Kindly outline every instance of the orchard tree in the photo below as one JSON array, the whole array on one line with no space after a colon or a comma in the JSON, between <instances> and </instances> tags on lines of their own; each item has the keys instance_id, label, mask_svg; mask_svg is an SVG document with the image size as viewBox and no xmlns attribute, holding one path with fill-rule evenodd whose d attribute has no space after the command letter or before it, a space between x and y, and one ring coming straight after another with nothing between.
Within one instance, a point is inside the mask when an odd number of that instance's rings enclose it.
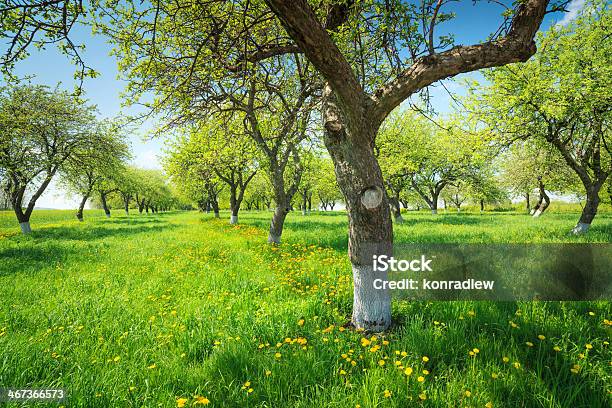
<instances>
[{"instance_id":1,"label":"orchard tree","mask_svg":"<svg viewBox=\"0 0 612 408\"><path fill-rule=\"evenodd\" d=\"M375 150L381 169L387 192L388 199L391 206L396 223L402 223L403 219L401 214L400 201L402 193L409 188L414 188L413 180L416 184L415 173L424 171L424 155L435 152L434 143L431 139L435 133L433 125L424 118L409 110L396 109L384 122L377 137ZM430 207L434 212L437 208L437 198L440 193L433 190L431 195ZM446 181L440 183L440 190L446 185ZM424 194L423 186L421 185L417 190Z\"/></svg>"},{"instance_id":2,"label":"orchard tree","mask_svg":"<svg viewBox=\"0 0 612 408\"><path fill-rule=\"evenodd\" d=\"M612 11L606 2L597 0L587 3L576 18L566 26L555 25L545 34L539 37L540 51L534 59L523 65L512 65L487 72L485 76L491 84L478 87L473 97L480 107L482 118L508 140L533 139L545 143L554 148L580 180L587 200L579 220L572 232L576 234L586 233L596 215L600 200L599 193L612 171L610 128L612 105L612 44L609 40L612 23Z\"/></svg>"},{"instance_id":3,"label":"orchard tree","mask_svg":"<svg viewBox=\"0 0 612 408\"><path fill-rule=\"evenodd\" d=\"M335 205L342 200L342 194L338 187L334 172L333 161L326 155L321 157L318 169L318 174L316 182L314 186L314 192L319 202L320 207L324 210L334 210Z\"/></svg>"},{"instance_id":4,"label":"orchard tree","mask_svg":"<svg viewBox=\"0 0 612 408\"><path fill-rule=\"evenodd\" d=\"M247 209L250 210L270 209L270 205L272 201L272 187L267 177L262 172L258 172L250 183L248 188L245 193L244 199Z\"/></svg>"},{"instance_id":5,"label":"orchard tree","mask_svg":"<svg viewBox=\"0 0 612 408\"><path fill-rule=\"evenodd\" d=\"M52 90L42 86L19 85L0 88L0 168L8 181L6 188L14 211L23 233L31 232L30 217L38 200L56 174L71 156L98 143L101 137L95 128L94 108L86 105L67 93L58 89ZM30 197L26 204L26 196Z\"/></svg>"},{"instance_id":6,"label":"orchard tree","mask_svg":"<svg viewBox=\"0 0 612 408\"><path fill-rule=\"evenodd\" d=\"M479 205L481 214L485 211L485 204L498 204L508 199L508 192L502 187L491 166L484 165L469 176L467 180L467 195Z\"/></svg>"},{"instance_id":7,"label":"orchard tree","mask_svg":"<svg viewBox=\"0 0 612 408\"><path fill-rule=\"evenodd\" d=\"M189 151L183 147L187 139L180 139L171 146L163 160L164 169L171 179L174 185L195 203L200 210L208 212L212 208L215 218L219 218L219 196L223 189L223 183L216 175L207 161L201 160L201 156L195 153L198 151Z\"/></svg>"},{"instance_id":8,"label":"orchard tree","mask_svg":"<svg viewBox=\"0 0 612 408\"><path fill-rule=\"evenodd\" d=\"M145 95L149 92L159 95L150 106L159 110L162 105L175 116L199 107L197 102L207 98L203 90L219 90L230 73L240 72L239 78L251 78L253 69L257 68L259 83L267 83L266 60L276 61L284 56L292 56L294 62L282 65L287 69L307 66L303 57L311 63L324 80L322 117L325 130L325 144L334 162L336 174L349 214L349 254L353 267L354 284L353 323L356 327L373 331L386 329L391 323L391 304L388 290L374 290L373 281L386 275L374 273L371 264L372 254L392 254L392 227L383 178L373 148L378 130L387 115L403 101L434 82L465 72L527 60L536 50L533 38L546 12L548 0L527 0L519 2L505 14L503 26L496 34L475 45L453 47L451 35L435 35L435 28L452 16L444 10L444 3L425 0L420 5L407 2L355 1L327 1L310 3L306 0L245 0L231 1L213 0L184 7L179 3L158 2L147 7L112 3L107 12L115 17L116 24L105 30L117 41L122 71L127 72L132 95ZM236 87L253 88L252 81L242 80L230 83L232 96ZM280 239L271 227L271 242Z\"/></svg>"},{"instance_id":9,"label":"orchard tree","mask_svg":"<svg viewBox=\"0 0 612 408\"><path fill-rule=\"evenodd\" d=\"M259 160L256 147L252 140L245 134L243 124L237 121L222 123L212 120L200 127L191 130L188 135L181 138L170 151L171 161L191 162L195 166L212 171L219 180L227 185L229 191L230 209L230 223L235 225L238 221L238 213L244 197L245 192L250 182L256 174L259 168Z\"/></svg>"},{"instance_id":10,"label":"orchard tree","mask_svg":"<svg viewBox=\"0 0 612 408\"><path fill-rule=\"evenodd\" d=\"M83 221L83 212L86 202L97 187L106 179L124 171L124 161L129 158L129 148L123 135L119 133L117 129L107 122L100 122L93 130L98 136L95 144L84 145L74 150L60 171L63 183L69 191L77 193L81 198L76 216L79 221Z\"/></svg>"}]
</instances>

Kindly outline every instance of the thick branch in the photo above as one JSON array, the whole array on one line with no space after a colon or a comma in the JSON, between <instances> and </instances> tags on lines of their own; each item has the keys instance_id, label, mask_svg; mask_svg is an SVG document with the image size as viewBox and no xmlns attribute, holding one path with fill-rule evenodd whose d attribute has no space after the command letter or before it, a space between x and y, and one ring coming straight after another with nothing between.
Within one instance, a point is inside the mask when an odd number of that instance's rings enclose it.
<instances>
[{"instance_id":1,"label":"thick branch","mask_svg":"<svg viewBox=\"0 0 612 408\"><path fill-rule=\"evenodd\" d=\"M500 66L515 62L523 62L530 58L536 51L536 46L533 39L539 27L546 12L548 0L526 0L519 5L508 34L498 40L470 46L458 46L442 53L425 56L419 59L395 78L374 93L370 117L380 124L390 112L408 97L419 90L439 80L479 69Z\"/></svg>"}]
</instances>

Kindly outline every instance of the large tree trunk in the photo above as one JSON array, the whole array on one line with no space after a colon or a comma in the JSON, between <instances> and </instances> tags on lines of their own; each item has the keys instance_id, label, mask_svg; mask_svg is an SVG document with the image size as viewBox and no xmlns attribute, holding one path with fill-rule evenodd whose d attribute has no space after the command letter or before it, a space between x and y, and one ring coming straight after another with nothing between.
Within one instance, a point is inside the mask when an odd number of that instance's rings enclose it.
<instances>
[{"instance_id":1,"label":"large tree trunk","mask_svg":"<svg viewBox=\"0 0 612 408\"><path fill-rule=\"evenodd\" d=\"M395 193L393 197L389 197L389 199L393 212L395 223L400 224L404 222L401 212L400 206L399 193Z\"/></svg>"},{"instance_id":2,"label":"large tree trunk","mask_svg":"<svg viewBox=\"0 0 612 408\"><path fill-rule=\"evenodd\" d=\"M210 201L211 204L213 209L215 219L216 218L220 218L219 209L219 207L217 199L216 198Z\"/></svg>"},{"instance_id":3,"label":"large tree trunk","mask_svg":"<svg viewBox=\"0 0 612 408\"><path fill-rule=\"evenodd\" d=\"M129 216L129 204L131 200L131 197L127 196L125 196L123 197L124 201L124 208L126 216Z\"/></svg>"},{"instance_id":4,"label":"large tree trunk","mask_svg":"<svg viewBox=\"0 0 612 408\"><path fill-rule=\"evenodd\" d=\"M344 126L338 126L331 111L331 117L326 118L325 144L334 162L336 175L339 186L344 196L349 218L349 257L352 265L354 289L352 323L356 327L371 331L381 331L387 329L391 322L391 299L388 289L376 289L374 283L378 280L387 281L387 273L373 270L373 255L384 255L391 256L393 235L389 204L385 193L383 177L371 145L351 143L350 139L357 140L372 140L376 129L361 129L362 134L347 136Z\"/></svg>"},{"instance_id":5,"label":"large tree trunk","mask_svg":"<svg viewBox=\"0 0 612 408\"><path fill-rule=\"evenodd\" d=\"M592 186L589 188L587 188L587 196L586 203L582 211L581 216L576 226L572 230L571 232L576 235L580 235L586 233L589 229L591 224L597 213L598 207L600 200L599 195L599 191L600 187L596 186Z\"/></svg>"},{"instance_id":6,"label":"large tree trunk","mask_svg":"<svg viewBox=\"0 0 612 408\"><path fill-rule=\"evenodd\" d=\"M289 206L285 203L277 203L272 219L270 226L268 238L268 243L280 244L283 230L284 223L287 215L289 211Z\"/></svg>"},{"instance_id":7,"label":"large tree trunk","mask_svg":"<svg viewBox=\"0 0 612 408\"><path fill-rule=\"evenodd\" d=\"M31 228L30 224L29 219L30 218L28 214L23 212L22 208L20 206L18 207L14 207L14 211L18 220L22 233L27 234L31 233Z\"/></svg>"},{"instance_id":8,"label":"large tree trunk","mask_svg":"<svg viewBox=\"0 0 612 408\"><path fill-rule=\"evenodd\" d=\"M102 206L104 211L107 218L110 218L111 214L110 210L107 204L106 197L106 193L100 193L100 197Z\"/></svg>"},{"instance_id":9,"label":"large tree trunk","mask_svg":"<svg viewBox=\"0 0 612 408\"><path fill-rule=\"evenodd\" d=\"M531 209L530 204L530 193L529 191L525 193L526 203L526 209L528 213L529 213Z\"/></svg>"},{"instance_id":10,"label":"large tree trunk","mask_svg":"<svg viewBox=\"0 0 612 408\"><path fill-rule=\"evenodd\" d=\"M238 223L238 219L239 205L237 202L237 187L235 186L230 186L230 224L236 224Z\"/></svg>"},{"instance_id":11,"label":"large tree trunk","mask_svg":"<svg viewBox=\"0 0 612 408\"><path fill-rule=\"evenodd\" d=\"M77 219L82 222L83 220L83 215L84 207L89 197L89 193L90 195L89 191L87 194L83 195L82 199L80 202L76 215Z\"/></svg>"},{"instance_id":12,"label":"large tree trunk","mask_svg":"<svg viewBox=\"0 0 612 408\"><path fill-rule=\"evenodd\" d=\"M432 214L437 214L438 206L437 208L438 202L438 198L436 195L428 204L430 208ZM446 210L446 205L445 208Z\"/></svg>"},{"instance_id":13,"label":"large tree trunk","mask_svg":"<svg viewBox=\"0 0 612 408\"><path fill-rule=\"evenodd\" d=\"M483 213L484 211L485 206L484 205L484 201L482 198L480 201L480 212Z\"/></svg>"},{"instance_id":14,"label":"large tree trunk","mask_svg":"<svg viewBox=\"0 0 612 408\"><path fill-rule=\"evenodd\" d=\"M537 217L541 216L548 207L550 203L550 199L545 190L541 177L538 177L539 198L537 206L534 209L533 217Z\"/></svg>"}]
</instances>

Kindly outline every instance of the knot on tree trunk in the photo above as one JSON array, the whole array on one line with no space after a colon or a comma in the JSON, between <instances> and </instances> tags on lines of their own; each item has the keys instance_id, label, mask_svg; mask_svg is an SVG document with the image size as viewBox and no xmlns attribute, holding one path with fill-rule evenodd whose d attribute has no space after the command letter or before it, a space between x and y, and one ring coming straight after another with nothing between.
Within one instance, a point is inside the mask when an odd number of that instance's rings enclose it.
<instances>
[{"instance_id":1,"label":"knot on tree trunk","mask_svg":"<svg viewBox=\"0 0 612 408\"><path fill-rule=\"evenodd\" d=\"M361 194L361 203L369 210L377 208L382 202L384 193L381 187L376 186L372 186L364 190Z\"/></svg>"}]
</instances>

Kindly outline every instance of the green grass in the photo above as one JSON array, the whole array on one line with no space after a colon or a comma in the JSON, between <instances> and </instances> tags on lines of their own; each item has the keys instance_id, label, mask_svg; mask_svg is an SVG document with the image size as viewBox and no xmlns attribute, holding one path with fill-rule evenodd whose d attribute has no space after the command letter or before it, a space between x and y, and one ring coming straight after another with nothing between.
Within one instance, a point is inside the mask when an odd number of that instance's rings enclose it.
<instances>
[{"instance_id":1,"label":"green grass","mask_svg":"<svg viewBox=\"0 0 612 408\"><path fill-rule=\"evenodd\" d=\"M384 407L424 406L437 407L484 407L490 402L495 407L608 407L612 402L610 336L610 302L393 302L393 316L397 324L387 333L374 337L342 328L352 308L350 270L346 254L346 215L340 213L303 216L293 213L288 217L283 245L275 249L265 243L270 212L241 213L241 226L228 226L226 221L196 212L105 218L98 212L88 212L84 223L73 220L73 211L38 211L32 219L33 234L25 237L17 233L11 213L0 214L0 387L66 387L70 396L65 405L79 407L174 407L182 397L190 407L200 395L216 407ZM537 220L521 214L406 215L406 223L396 227L395 242L612 242L612 218L609 213L599 214L588 238L567 236L578 215L549 213Z\"/></svg>"}]
</instances>

